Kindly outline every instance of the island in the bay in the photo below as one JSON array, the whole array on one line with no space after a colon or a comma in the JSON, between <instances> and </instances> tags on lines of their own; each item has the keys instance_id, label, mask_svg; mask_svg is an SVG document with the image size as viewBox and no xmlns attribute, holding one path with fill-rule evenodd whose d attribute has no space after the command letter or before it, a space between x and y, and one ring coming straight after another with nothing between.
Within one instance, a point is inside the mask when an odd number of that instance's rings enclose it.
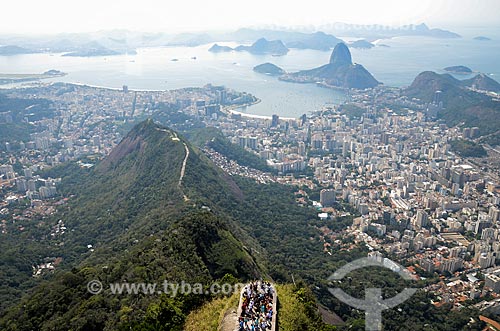
<instances>
[{"instance_id":1,"label":"island in the bay","mask_svg":"<svg viewBox=\"0 0 500 331\"><path fill-rule=\"evenodd\" d=\"M210 52L217 53L226 52L230 52L234 49L228 46L222 46L215 43L207 50Z\"/></svg>"},{"instance_id":2,"label":"island in the bay","mask_svg":"<svg viewBox=\"0 0 500 331\"><path fill-rule=\"evenodd\" d=\"M353 48L364 49L370 49L374 47L375 47L375 45L367 40L362 39L360 40L359 40L349 43L349 47Z\"/></svg>"},{"instance_id":3,"label":"island in the bay","mask_svg":"<svg viewBox=\"0 0 500 331\"><path fill-rule=\"evenodd\" d=\"M317 68L282 75L279 79L286 81L302 83L318 83L327 87L361 89L372 88L380 84L361 64L353 64L351 54L347 46L343 43L339 43L335 47L331 55L329 63Z\"/></svg>"},{"instance_id":4,"label":"island in the bay","mask_svg":"<svg viewBox=\"0 0 500 331\"><path fill-rule=\"evenodd\" d=\"M252 69L256 72L274 76L278 76L282 75L286 73L283 69L271 63L267 62L256 66Z\"/></svg>"},{"instance_id":5,"label":"island in the bay","mask_svg":"<svg viewBox=\"0 0 500 331\"><path fill-rule=\"evenodd\" d=\"M473 38L474 40L483 41L491 41L491 38L483 36L478 36Z\"/></svg>"},{"instance_id":6,"label":"island in the bay","mask_svg":"<svg viewBox=\"0 0 500 331\"><path fill-rule=\"evenodd\" d=\"M450 66L443 69L444 71L457 74L471 74L473 71L469 67L461 65L456 65L458 66Z\"/></svg>"}]
</instances>

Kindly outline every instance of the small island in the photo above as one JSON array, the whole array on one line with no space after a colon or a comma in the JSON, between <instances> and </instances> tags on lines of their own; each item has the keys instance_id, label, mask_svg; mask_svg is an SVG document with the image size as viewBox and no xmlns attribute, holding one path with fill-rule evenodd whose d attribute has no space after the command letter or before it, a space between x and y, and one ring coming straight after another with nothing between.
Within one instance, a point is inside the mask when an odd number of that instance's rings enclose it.
<instances>
[{"instance_id":1,"label":"small island","mask_svg":"<svg viewBox=\"0 0 500 331\"><path fill-rule=\"evenodd\" d=\"M273 64L268 62L269 63L264 63L256 66L252 69L256 72L273 76L279 76L285 74L285 71L281 68Z\"/></svg>"},{"instance_id":2,"label":"small island","mask_svg":"<svg viewBox=\"0 0 500 331\"><path fill-rule=\"evenodd\" d=\"M359 40L349 43L349 47L353 48L362 49L370 49L376 46L366 40L362 39L363 40Z\"/></svg>"},{"instance_id":3,"label":"small island","mask_svg":"<svg viewBox=\"0 0 500 331\"><path fill-rule=\"evenodd\" d=\"M215 44L211 46L208 50L210 52L217 53L226 52L230 52L234 49L228 46L222 46L215 43Z\"/></svg>"},{"instance_id":4,"label":"small island","mask_svg":"<svg viewBox=\"0 0 500 331\"><path fill-rule=\"evenodd\" d=\"M476 36L478 37L474 37L473 39L479 41L491 41L491 38L490 38L483 36Z\"/></svg>"},{"instance_id":5,"label":"small island","mask_svg":"<svg viewBox=\"0 0 500 331\"><path fill-rule=\"evenodd\" d=\"M67 74L63 72L58 70L57 70L52 69L47 71L42 74L44 76L52 76L50 77L64 76Z\"/></svg>"},{"instance_id":6,"label":"small island","mask_svg":"<svg viewBox=\"0 0 500 331\"><path fill-rule=\"evenodd\" d=\"M468 67L461 65L457 65L459 66L452 66L444 68L443 70L447 72L458 74L469 74L473 73L472 69L471 69Z\"/></svg>"}]
</instances>

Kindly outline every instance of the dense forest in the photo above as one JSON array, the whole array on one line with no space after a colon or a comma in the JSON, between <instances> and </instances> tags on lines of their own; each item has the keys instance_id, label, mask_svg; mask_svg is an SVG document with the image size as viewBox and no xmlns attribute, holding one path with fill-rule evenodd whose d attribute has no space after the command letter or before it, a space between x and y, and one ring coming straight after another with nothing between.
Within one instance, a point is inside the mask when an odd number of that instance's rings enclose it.
<instances>
[{"instance_id":1,"label":"dense forest","mask_svg":"<svg viewBox=\"0 0 500 331\"><path fill-rule=\"evenodd\" d=\"M460 156L465 157L481 157L487 155L486 151L484 147L472 141L460 139L458 140L454 140L450 142L451 147L453 151L457 152Z\"/></svg>"},{"instance_id":2,"label":"dense forest","mask_svg":"<svg viewBox=\"0 0 500 331\"><path fill-rule=\"evenodd\" d=\"M0 143L3 143L7 141L23 141L25 142L30 140L29 134L35 131L36 128L28 122L34 120L53 117L55 110L49 100L43 99L23 99L7 97L4 93L0 91L0 113L4 113L3 120L0 117Z\"/></svg>"}]
</instances>

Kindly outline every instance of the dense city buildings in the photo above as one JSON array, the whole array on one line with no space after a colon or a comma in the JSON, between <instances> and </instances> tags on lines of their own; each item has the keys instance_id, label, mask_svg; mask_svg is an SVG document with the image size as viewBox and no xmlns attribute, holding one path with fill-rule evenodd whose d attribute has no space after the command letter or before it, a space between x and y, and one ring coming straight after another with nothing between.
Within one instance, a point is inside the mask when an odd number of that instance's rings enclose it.
<instances>
[{"instance_id":1,"label":"dense city buildings","mask_svg":"<svg viewBox=\"0 0 500 331\"><path fill-rule=\"evenodd\" d=\"M59 180L44 175L46 170L68 161L79 160L80 167L91 167L117 144L134 122L150 117L182 132L205 126L216 127L233 143L264 160L274 173L264 171L241 165L209 147L203 149L204 153L228 174L248 177L262 183L278 182L298 186L298 204L318 209L320 220L336 220L345 215L338 210L339 204L349 205L354 221L341 235L353 237L355 243L367 246L373 255L389 257L406 266L416 279L436 279L426 287L440 299L435 304L449 303L458 306L471 299L479 309L500 310L500 272L495 268L500 252L500 153L491 147L486 158L462 157L451 150L450 143L456 139L473 140L479 135L477 127L468 128L448 127L435 119L443 105L438 90L429 104L402 96L399 89L382 87L350 93L350 104L324 108L295 120L274 115L270 118L247 115L237 111L238 107L258 101L254 96L217 86L166 91L132 91L126 86L119 90L64 84L51 84L29 89L14 89L9 91L9 97L49 100L53 116L37 120L27 117L20 120L35 128L26 141L11 139L2 146L2 164L0 168L0 185L3 191L0 212L2 234L7 231L9 222L35 220L40 214L53 212L67 198L58 193ZM338 232L324 230L325 251L339 236ZM0 121L12 123L14 119L9 112L0 114ZM54 236L66 231L64 224L55 224ZM309 198L302 188L317 192L317 198ZM13 214L14 209L19 210L19 204L26 206L20 214Z\"/></svg>"}]
</instances>

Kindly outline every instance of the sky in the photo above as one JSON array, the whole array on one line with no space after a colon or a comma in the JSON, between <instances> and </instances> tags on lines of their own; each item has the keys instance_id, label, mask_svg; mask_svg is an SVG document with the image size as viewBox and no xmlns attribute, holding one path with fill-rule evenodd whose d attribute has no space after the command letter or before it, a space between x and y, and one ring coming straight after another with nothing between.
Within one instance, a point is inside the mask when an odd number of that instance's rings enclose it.
<instances>
[{"instance_id":1,"label":"sky","mask_svg":"<svg viewBox=\"0 0 500 331\"><path fill-rule=\"evenodd\" d=\"M380 24L393 26L425 22L434 27L500 25L500 0L309 0L196 0L133 0L8 0L2 2L0 16L0 34L18 33L23 34L38 34L68 32L87 32L114 29L124 29L142 31L180 32L187 31L218 30L231 30L239 27L248 26L276 25L281 26L314 26L337 22L360 24Z\"/></svg>"}]
</instances>

